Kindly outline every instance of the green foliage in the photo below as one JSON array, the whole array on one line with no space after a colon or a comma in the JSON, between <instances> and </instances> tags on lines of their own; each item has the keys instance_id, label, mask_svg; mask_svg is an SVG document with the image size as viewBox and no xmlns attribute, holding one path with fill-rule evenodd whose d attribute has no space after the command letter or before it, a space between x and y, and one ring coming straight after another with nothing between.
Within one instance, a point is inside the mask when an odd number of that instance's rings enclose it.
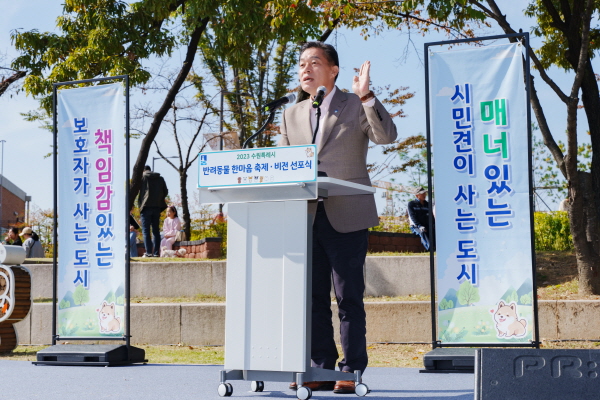
<instances>
[{"instance_id":1,"label":"green foliage","mask_svg":"<svg viewBox=\"0 0 600 400\"><path fill-rule=\"evenodd\" d=\"M89 292L82 285L78 285L73 295L74 300L76 305L81 306L86 304L89 300Z\"/></svg>"},{"instance_id":2,"label":"green foliage","mask_svg":"<svg viewBox=\"0 0 600 400\"><path fill-rule=\"evenodd\" d=\"M277 27L293 24L295 20L302 19L307 20L307 12L318 12L322 28L330 29L337 24L351 28L361 29L365 39L372 35L376 35L386 29L397 29L416 30L423 34L430 31L443 32L451 36L471 37L474 33L469 25L481 26L485 17L483 13L464 0L436 0L432 1L424 0L358 2L350 2L346 0L310 0L305 3L294 0L275 0L270 2L269 11L273 17L272 25Z\"/></svg>"},{"instance_id":3,"label":"green foliage","mask_svg":"<svg viewBox=\"0 0 600 400\"><path fill-rule=\"evenodd\" d=\"M584 1L567 1L563 2L551 1L535 0L530 2L525 11L525 16L537 19L537 24L531 27L531 33L536 36L543 38L542 45L536 52L544 68L548 68L553 65L555 65L567 71L573 70L572 64L568 61L568 57L577 54L569 54L569 49L573 50L573 43L569 43L568 39L564 32L559 29L553 19L548 7L550 5L557 10L562 21L577 17L571 12L576 12L574 8L574 3L584 4ZM600 48L600 27L598 24L598 19L593 17L590 32L589 56L591 60ZM581 24L575 32L568 32L579 39L581 36L582 25ZM599 2L595 1L593 7L593 14L598 12ZM568 11L568 15L565 15L564 11ZM565 4L567 8L562 10ZM570 25L569 30L574 29Z\"/></svg>"},{"instance_id":4,"label":"green foliage","mask_svg":"<svg viewBox=\"0 0 600 400\"><path fill-rule=\"evenodd\" d=\"M544 195L557 203L566 198L568 194L568 188L567 181L556 166L556 162L550 152L541 139L534 135L533 138L533 153L532 157L534 174L533 173L534 186L538 196ZM579 171L591 172L592 146L588 143L578 145L577 153L578 163L577 167ZM561 151L566 155L566 146L563 142L559 141L557 143ZM532 128L534 132L540 129L534 124ZM536 205L536 209L542 209L541 205Z\"/></svg>"},{"instance_id":5,"label":"green foliage","mask_svg":"<svg viewBox=\"0 0 600 400\"><path fill-rule=\"evenodd\" d=\"M461 305L470 305L480 300L479 292L478 288L472 285L470 281L466 280L461 284L459 289L457 293L458 300Z\"/></svg>"},{"instance_id":6,"label":"green foliage","mask_svg":"<svg viewBox=\"0 0 600 400\"><path fill-rule=\"evenodd\" d=\"M440 310L445 310L454 308L454 304L452 300L446 300L445 298L440 302L439 306Z\"/></svg>"},{"instance_id":7,"label":"green foliage","mask_svg":"<svg viewBox=\"0 0 600 400\"><path fill-rule=\"evenodd\" d=\"M52 83L58 82L128 74L133 85L146 82L151 75L142 65L142 61L153 55L161 56L170 55L176 44L176 34L164 24L168 18L176 17L170 13L178 8L175 0L146 0L134 3L129 6L126 2L117 0L90 0L83 3L77 0L65 0L63 14L57 18L56 22L59 33L41 32L34 30L25 32L13 31L11 36L16 48L22 54L12 63L15 67L29 71L23 86L27 93L40 98L42 107L49 113L51 106Z\"/></svg>"},{"instance_id":8,"label":"green foliage","mask_svg":"<svg viewBox=\"0 0 600 400\"><path fill-rule=\"evenodd\" d=\"M517 303L519 299L518 295L516 290L513 289L507 293L503 298L504 299L506 304L515 303Z\"/></svg>"},{"instance_id":9,"label":"green foliage","mask_svg":"<svg viewBox=\"0 0 600 400\"><path fill-rule=\"evenodd\" d=\"M59 305L59 309L71 308L71 304L70 301L64 299L60 301Z\"/></svg>"},{"instance_id":10,"label":"green foliage","mask_svg":"<svg viewBox=\"0 0 600 400\"><path fill-rule=\"evenodd\" d=\"M189 36L195 30L207 26L210 31L214 54L236 68L245 68L253 62L254 53L250 49L284 37L283 43L298 41L307 34L313 37L318 37L319 12L302 5L293 22L282 24L276 29L272 29L272 12L276 13L278 5L264 0L141 0L130 2L118 0L65 0L62 14L57 19L57 33L30 31L13 31L11 37L16 48L21 54L13 63L13 68L26 70L28 74L23 86L27 93L39 98L45 111L50 114L52 83L128 74L132 86L143 84L150 79L151 73L143 63L152 57L170 57L175 48L189 44Z\"/></svg>"},{"instance_id":11,"label":"green foliage","mask_svg":"<svg viewBox=\"0 0 600 400\"><path fill-rule=\"evenodd\" d=\"M406 233L413 233L410 229L409 224L406 218L395 217L391 216L380 216L379 221L379 225L374 227L369 228L369 231L380 232Z\"/></svg>"},{"instance_id":12,"label":"green foliage","mask_svg":"<svg viewBox=\"0 0 600 400\"><path fill-rule=\"evenodd\" d=\"M535 247L536 251L568 251L573 250L573 241L571 233L569 219L566 211L556 211L554 212L534 212Z\"/></svg>"},{"instance_id":13,"label":"green foliage","mask_svg":"<svg viewBox=\"0 0 600 400\"><path fill-rule=\"evenodd\" d=\"M77 324L73 325L74 324L70 323L67 325L61 324L58 332L60 336L66 336L64 337L74 336L78 330L79 328Z\"/></svg>"},{"instance_id":14,"label":"green foliage","mask_svg":"<svg viewBox=\"0 0 600 400\"><path fill-rule=\"evenodd\" d=\"M115 301L116 305L124 305L124 296L118 296Z\"/></svg>"},{"instance_id":15,"label":"green foliage","mask_svg":"<svg viewBox=\"0 0 600 400\"><path fill-rule=\"evenodd\" d=\"M524 305L528 305L532 304L532 292L525 294L520 297L520 304Z\"/></svg>"},{"instance_id":16,"label":"green foliage","mask_svg":"<svg viewBox=\"0 0 600 400\"><path fill-rule=\"evenodd\" d=\"M468 334L468 330L464 327L460 328L456 327L452 328L449 327L441 332L441 338L443 342L459 342Z\"/></svg>"},{"instance_id":17,"label":"green foliage","mask_svg":"<svg viewBox=\"0 0 600 400\"><path fill-rule=\"evenodd\" d=\"M90 331L96 328L96 324L94 322L91 318L88 318L84 325L83 325L81 329L85 331Z\"/></svg>"},{"instance_id":18,"label":"green foliage","mask_svg":"<svg viewBox=\"0 0 600 400\"><path fill-rule=\"evenodd\" d=\"M491 325L489 322L485 321L479 321L478 325L475 326L475 330L472 333L477 336L484 336L490 334L491 330Z\"/></svg>"}]
</instances>

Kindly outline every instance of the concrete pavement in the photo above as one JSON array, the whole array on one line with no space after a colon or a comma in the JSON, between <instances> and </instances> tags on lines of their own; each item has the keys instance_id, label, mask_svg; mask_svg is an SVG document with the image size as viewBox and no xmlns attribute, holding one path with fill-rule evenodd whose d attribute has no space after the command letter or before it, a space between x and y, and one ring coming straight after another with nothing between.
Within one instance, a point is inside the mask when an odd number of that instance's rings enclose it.
<instances>
[{"instance_id":1,"label":"concrete pavement","mask_svg":"<svg viewBox=\"0 0 600 400\"><path fill-rule=\"evenodd\" d=\"M223 366L205 365L188 365L154 364L119 367L91 367L37 366L25 361L0 361L0 371L2 371L2 388L0 392L0 398L4 400L80 400L84 399L155 400L175 399L180 400L202 400L222 399L217 393L219 371ZM368 368L363 381L373 390L364 399L379 400L392 398L438 400L454 399L461 400L473 399L474 374L420 374L416 368ZM265 390L261 393L250 392L250 382L240 381L231 381L234 389L231 399L296 399L295 393L287 389L288 383L265 382ZM358 399L356 395L338 395L331 392L314 392L312 399Z\"/></svg>"}]
</instances>

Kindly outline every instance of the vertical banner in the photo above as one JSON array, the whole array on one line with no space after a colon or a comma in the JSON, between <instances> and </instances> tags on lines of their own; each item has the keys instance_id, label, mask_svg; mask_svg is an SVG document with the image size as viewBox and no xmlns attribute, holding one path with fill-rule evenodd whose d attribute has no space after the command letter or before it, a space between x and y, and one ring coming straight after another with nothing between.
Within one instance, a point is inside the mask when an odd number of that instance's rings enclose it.
<instances>
[{"instance_id":1,"label":"vertical banner","mask_svg":"<svg viewBox=\"0 0 600 400\"><path fill-rule=\"evenodd\" d=\"M465 50L429 51L429 98L436 219L437 269L437 340L444 343L520 343L533 341L534 324L530 194L529 170L527 100L524 79L523 46L520 42Z\"/></svg>"},{"instance_id":2,"label":"vertical banner","mask_svg":"<svg viewBox=\"0 0 600 400\"><path fill-rule=\"evenodd\" d=\"M57 334L62 337L123 336L124 330L126 226L125 215L127 182L126 171L125 99L123 84L116 83L90 87L60 90L57 97L58 151L58 215Z\"/></svg>"}]
</instances>

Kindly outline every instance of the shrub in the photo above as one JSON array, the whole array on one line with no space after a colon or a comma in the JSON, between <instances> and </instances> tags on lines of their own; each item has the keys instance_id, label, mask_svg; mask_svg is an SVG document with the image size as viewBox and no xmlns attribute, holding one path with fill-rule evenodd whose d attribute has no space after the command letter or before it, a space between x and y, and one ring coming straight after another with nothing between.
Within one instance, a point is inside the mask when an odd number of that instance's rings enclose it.
<instances>
[{"instance_id":1,"label":"shrub","mask_svg":"<svg viewBox=\"0 0 600 400\"><path fill-rule=\"evenodd\" d=\"M534 212L535 249L538 251L560 251L573 250L573 244L567 212L563 211L557 211L553 212Z\"/></svg>"}]
</instances>

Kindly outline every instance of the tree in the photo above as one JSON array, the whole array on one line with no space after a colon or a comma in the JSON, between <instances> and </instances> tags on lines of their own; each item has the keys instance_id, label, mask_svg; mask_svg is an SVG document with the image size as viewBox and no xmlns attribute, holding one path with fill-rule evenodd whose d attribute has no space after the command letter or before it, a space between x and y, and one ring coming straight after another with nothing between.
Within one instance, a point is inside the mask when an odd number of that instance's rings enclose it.
<instances>
[{"instance_id":1,"label":"tree","mask_svg":"<svg viewBox=\"0 0 600 400\"><path fill-rule=\"evenodd\" d=\"M83 306L89 301L89 294L88 290L83 287L82 285L78 285L73 295L74 300L76 305Z\"/></svg>"},{"instance_id":2,"label":"tree","mask_svg":"<svg viewBox=\"0 0 600 400\"><path fill-rule=\"evenodd\" d=\"M209 126L209 117L216 112L211 103L213 99L205 95L201 81L196 75L192 80L196 82L188 82L181 87L178 92L168 115L163 120L163 124L168 126L169 133L171 133L177 150L178 165L165 156L155 139L154 143L159 156L178 172L181 197L182 217L182 226L187 238L191 237L190 212L187 189L188 171L194 164L200 152L205 149L206 143L202 139L202 134L204 127ZM164 74L159 73L152 80L149 85L143 87L143 91L166 91L173 86L172 82L176 75L168 72ZM137 109L138 118L142 121L146 118L152 119L152 110L146 106ZM199 90L194 98L191 92L194 87ZM138 132L143 132L143 124Z\"/></svg>"},{"instance_id":3,"label":"tree","mask_svg":"<svg viewBox=\"0 0 600 400\"><path fill-rule=\"evenodd\" d=\"M196 57L199 41L209 25L214 33L213 41L220 57L227 55L228 61L235 67L248 61L252 55L247 50L249 44L266 42L277 36L296 37L313 31L318 24L317 13L301 3L297 8L303 11L293 23L279 26L275 29L264 29L264 20L270 26L271 17L265 10L276 6L264 0L234 0L230 1L206 0L140 0L129 3L119 0L65 0L63 15L56 20L60 34L16 31L12 36L15 46L22 54L13 62L13 68L27 71L24 87L27 93L37 97L46 113L50 114L52 86L55 82L128 74L132 85L143 84L149 80L151 74L142 64L150 57L170 56L176 48L185 49L185 56L178 73L153 119L142 141L141 148L133 168L130 187L130 208L139 192L143 170L152 144L165 117L173 105L177 93L188 77Z\"/></svg>"},{"instance_id":4,"label":"tree","mask_svg":"<svg viewBox=\"0 0 600 400\"><path fill-rule=\"evenodd\" d=\"M474 303L479 301L480 299L479 293L479 289L473 286L470 281L467 280L461 284L457 293L458 300L461 305L465 305L469 306Z\"/></svg>"},{"instance_id":5,"label":"tree","mask_svg":"<svg viewBox=\"0 0 600 400\"><path fill-rule=\"evenodd\" d=\"M440 302L440 306L439 306L441 310L451 309L454 308L454 304L452 300L446 300L445 298Z\"/></svg>"},{"instance_id":6,"label":"tree","mask_svg":"<svg viewBox=\"0 0 600 400\"><path fill-rule=\"evenodd\" d=\"M600 294L600 274L598 268L600 264L600 235L599 231L600 201L600 115L597 111L600 107L600 98L597 80L591 61L595 51L600 49L600 42L595 40L600 32L600 27L594 19L595 27L591 27L591 16L598 11L599 5L591 0L579 1L536 0L531 2L526 9L526 15L536 19L537 25L533 27L533 34L546 38L538 51L530 50L530 56L534 65L542 79L565 105L567 112L566 129L567 139L566 148L562 150L554 137L537 94L535 80L531 80L531 103L545 144L552 154L558 168L567 181L570 207L569 212L570 224L577 261L579 281L579 292L584 295ZM592 150L591 171L588 173L579 169L578 161L577 114L580 93L590 133ZM469 0L468 3L483 12L486 18L493 20L507 33L515 32L500 9L495 0L487 0L487 7L477 1ZM547 70L552 64L575 74L569 93L563 91L548 75Z\"/></svg>"},{"instance_id":7,"label":"tree","mask_svg":"<svg viewBox=\"0 0 600 400\"><path fill-rule=\"evenodd\" d=\"M0 53L0 96L6 93L12 85L13 85L25 76L27 72L17 70L4 66L6 63L6 56Z\"/></svg>"},{"instance_id":8,"label":"tree","mask_svg":"<svg viewBox=\"0 0 600 400\"><path fill-rule=\"evenodd\" d=\"M532 293L528 293L523 295L520 297L520 303L524 305L527 305L532 304Z\"/></svg>"},{"instance_id":9,"label":"tree","mask_svg":"<svg viewBox=\"0 0 600 400\"><path fill-rule=\"evenodd\" d=\"M537 24L532 30L533 34L544 38L543 45L536 51L531 49L529 54L540 77L564 104L567 111L566 127L567 141L564 151L560 148L548 124L537 93L534 78L530 82L532 107L545 144L554 158L557 167L567 181L570 205L569 215L578 268L580 294L600 294L600 186L600 112L600 91L591 60L600 46L600 41L596 40L600 32L600 26L596 18L591 28L591 16L599 11L600 4L591 0L531 0L525 11L526 15L535 18ZM493 21L507 34L516 33L495 0L480 1L476 0L419 0L399 2L348 3L340 1L312 4L316 7L323 7L348 26L366 26L363 30L365 37L383 27L414 28L424 35L432 29L445 32L450 35L474 36L468 24L472 23L476 26L489 26ZM590 132L592 152L591 169L589 173L578 169L577 114L580 94ZM565 93L549 76L547 70L552 64L574 74L573 82L569 91ZM367 25L367 21L380 23ZM285 16L293 11L282 12ZM512 43L518 39L511 38Z\"/></svg>"},{"instance_id":10,"label":"tree","mask_svg":"<svg viewBox=\"0 0 600 400\"><path fill-rule=\"evenodd\" d=\"M519 297L517 291L513 289L511 289L511 290L507 292L503 298L505 300L506 304L515 303L519 300Z\"/></svg>"},{"instance_id":11,"label":"tree","mask_svg":"<svg viewBox=\"0 0 600 400\"><path fill-rule=\"evenodd\" d=\"M538 200L542 202L547 209L551 211L550 207L543 199L540 192L549 191L546 197L557 203L568 197L568 184L561 172L556 168L556 164L552 155L543 142L535 136L533 138L533 167L534 171L533 180L533 185L536 191L536 210L544 209L537 203ZM577 152L578 160L578 170L589 173L591 168L591 163L592 149L591 144L585 143L578 146ZM561 151L566 152L566 146L560 139L557 143Z\"/></svg>"}]
</instances>

